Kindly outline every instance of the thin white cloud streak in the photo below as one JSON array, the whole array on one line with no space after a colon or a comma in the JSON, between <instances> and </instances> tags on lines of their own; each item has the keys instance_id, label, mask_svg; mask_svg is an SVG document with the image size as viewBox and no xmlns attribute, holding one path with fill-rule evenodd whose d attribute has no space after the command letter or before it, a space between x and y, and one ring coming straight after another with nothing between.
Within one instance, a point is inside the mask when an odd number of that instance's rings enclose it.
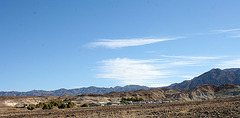
<instances>
[{"instance_id":1,"label":"thin white cloud streak","mask_svg":"<svg viewBox=\"0 0 240 118\"><path fill-rule=\"evenodd\" d=\"M225 34L230 35L227 37L232 38L239 38L240 37L239 32L240 34L240 29L238 28L234 28L236 29L230 29L216 30L212 30L216 33L213 34L222 34L227 35Z\"/></svg>"},{"instance_id":2,"label":"thin white cloud streak","mask_svg":"<svg viewBox=\"0 0 240 118\"><path fill-rule=\"evenodd\" d=\"M101 73L97 74L97 78L105 78L114 80L122 84L123 85L135 84L139 85L154 86L166 85L171 84L171 78L177 78L192 79L196 73L182 71L181 68L190 67L202 67L211 65L216 68L216 63L229 56L185 56L179 55L181 56L175 56L161 55L161 59L148 59L142 60L136 59L122 58L118 58L106 60L101 61L100 64L101 64L99 68L100 72ZM235 65L236 68L236 64L240 65L240 58L239 60L235 60L234 63L231 61L222 63L222 65Z\"/></svg>"},{"instance_id":3,"label":"thin white cloud streak","mask_svg":"<svg viewBox=\"0 0 240 118\"><path fill-rule=\"evenodd\" d=\"M138 38L134 39L102 39L98 42L94 42L89 44L89 47L103 47L115 49L113 48L119 48L133 46L138 46L150 44L166 41L180 39L178 38L168 38L154 39Z\"/></svg>"},{"instance_id":4,"label":"thin white cloud streak","mask_svg":"<svg viewBox=\"0 0 240 118\"><path fill-rule=\"evenodd\" d=\"M175 69L181 67L179 68L190 66L204 66L204 62L208 60L219 59L221 58L217 57L196 57L176 56L177 57L182 57L178 59L175 59L175 56L164 56L169 58L165 59L152 59L140 60L125 58L118 58L106 60L101 61L100 64L101 64L99 68L100 70L100 74L97 74L97 78L104 78L116 80L118 82L124 85L134 84L151 86L160 85L167 85L170 80L167 78L181 78L190 79L189 76L183 76L181 72L179 70L175 71ZM191 59L196 59L194 60Z\"/></svg>"},{"instance_id":5,"label":"thin white cloud streak","mask_svg":"<svg viewBox=\"0 0 240 118\"><path fill-rule=\"evenodd\" d=\"M221 62L218 66L221 68L240 68L240 59L232 59L234 60L225 61Z\"/></svg>"},{"instance_id":6,"label":"thin white cloud streak","mask_svg":"<svg viewBox=\"0 0 240 118\"><path fill-rule=\"evenodd\" d=\"M220 60L224 58L228 57L230 56L176 56L160 55L165 58L167 58L164 60L169 60L171 61L165 64L167 65L163 67L173 68L181 66L185 67L188 66L193 66L197 67L213 65L214 67L214 63L218 60Z\"/></svg>"},{"instance_id":7,"label":"thin white cloud streak","mask_svg":"<svg viewBox=\"0 0 240 118\"><path fill-rule=\"evenodd\" d=\"M103 64L102 68L104 73L105 71L107 74L107 76L105 76L106 74L101 74L102 77L108 78L123 79L128 79L129 77L133 79L136 78L141 79L147 79L150 75L151 77L156 76L160 76L167 75L163 73L159 73L157 70L157 67L153 66L152 64L158 61L154 60L151 60L153 59L147 60L137 60L125 58L117 58L115 59L105 60L101 62ZM134 76L139 76L137 77ZM109 74L110 73L112 74Z\"/></svg>"},{"instance_id":8,"label":"thin white cloud streak","mask_svg":"<svg viewBox=\"0 0 240 118\"><path fill-rule=\"evenodd\" d=\"M220 59L228 56L210 56L212 57L206 56L172 56L162 55L162 57L173 58L185 59L198 60L209 60Z\"/></svg>"},{"instance_id":9,"label":"thin white cloud streak","mask_svg":"<svg viewBox=\"0 0 240 118\"><path fill-rule=\"evenodd\" d=\"M173 72L162 70L160 71L158 67L154 64L158 63L158 60L153 59L145 60L137 60L125 58L115 58L117 59L104 60L100 62L102 65L100 68L100 69L102 73L97 75L97 78L106 78L116 80L120 82L122 84L129 85L127 84L150 85L150 83L149 82L155 79L164 78L171 74Z\"/></svg>"},{"instance_id":10,"label":"thin white cloud streak","mask_svg":"<svg viewBox=\"0 0 240 118\"><path fill-rule=\"evenodd\" d=\"M237 36L230 36L233 38L240 38L240 35L235 35Z\"/></svg>"},{"instance_id":11,"label":"thin white cloud streak","mask_svg":"<svg viewBox=\"0 0 240 118\"><path fill-rule=\"evenodd\" d=\"M181 66L194 65L198 63L195 61L174 61L167 64L168 65L172 66L171 65L174 67L177 66Z\"/></svg>"},{"instance_id":12,"label":"thin white cloud streak","mask_svg":"<svg viewBox=\"0 0 240 118\"><path fill-rule=\"evenodd\" d=\"M222 33L228 32L239 31L240 31L240 29L226 29L224 30L215 30Z\"/></svg>"}]
</instances>

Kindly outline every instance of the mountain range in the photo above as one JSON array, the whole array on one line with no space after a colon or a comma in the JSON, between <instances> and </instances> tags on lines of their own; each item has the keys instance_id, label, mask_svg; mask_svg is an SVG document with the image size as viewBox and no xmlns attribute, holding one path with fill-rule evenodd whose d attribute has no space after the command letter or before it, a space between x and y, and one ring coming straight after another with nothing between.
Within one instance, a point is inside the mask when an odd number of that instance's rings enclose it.
<instances>
[{"instance_id":1,"label":"mountain range","mask_svg":"<svg viewBox=\"0 0 240 118\"><path fill-rule=\"evenodd\" d=\"M95 87L93 86L80 88L74 89L64 89L64 88L56 90L50 91L40 90L36 90L25 92L9 91L11 92L0 92L0 96L35 96L50 95L54 96L71 95L77 95L86 93L99 94L110 93L108 92L117 91L119 92L124 91L132 91L141 89L145 89L147 90L152 88L146 86L132 85L126 85L128 86L121 87L119 86L107 88L103 87Z\"/></svg>"},{"instance_id":2,"label":"mountain range","mask_svg":"<svg viewBox=\"0 0 240 118\"><path fill-rule=\"evenodd\" d=\"M133 91L129 91L119 92L113 91L108 93L102 94L92 94L88 93L79 95L75 95L53 96L27 96L23 97L9 96L0 96L0 107L5 106L19 107L23 107L25 103L26 104L37 104L40 102L48 102L52 100L71 101L79 105L81 105L85 103L94 104L117 102L122 98L142 98L145 102L156 101L185 101L206 100L218 98L240 97L240 86L231 84L224 84L219 86L215 85L206 85L204 84L193 88L189 90L173 90L169 88L155 88L147 90L145 89L141 89Z\"/></svg>"},{"instance_id":3,"label":"mountain range","mask_svg":"<svg viewBox=\"0 0 240 118\"><path fill-rule=\"evenodd\" d=\"M201 85L203 84L214 85L231 84L240 85L240 68L231 68L229 69L223 69L225 70L217 69L213 69L200 75L201 76L196 77L191 80L187 80L180 83L175 83L169 86L163 88L169 88L175 90L183 90L187 89L188 90ZM73 89L64 89L64 88L56 90L51 91L37 90L30 91L26 92L19 92L15 91L5 92L4 91L0 92L0 96L35 96L50 95L54 96L71 95L76 95L88 93L97 94L103 94L108 93L114 91L119 92L128 91L132 91L136 90L143 89L147 90L152 89L151 87L135 85L126 85L128 86L121 87L119 86L107 88L101 87L93 87L95 86L81 88ZM164 87L160 87L158 88L162 88Z\"/></svg>"},{"instance_id":4,"label":"mountain range","mask_svg":"<svg viewBox=\"0 0 240 118\"><path fill-rule=\"evenodd\" d=\"M213 69L200 75L200 76L193 78L194 79L184 81L180 83L176 83L169 86L167 87L174 90L178 90L191 89L195 87L203 84L214 85L231 84L240 85L240 68L231 68L229 69L223 69L225 70L217 69Z\"/></svg>"}]
</instances>

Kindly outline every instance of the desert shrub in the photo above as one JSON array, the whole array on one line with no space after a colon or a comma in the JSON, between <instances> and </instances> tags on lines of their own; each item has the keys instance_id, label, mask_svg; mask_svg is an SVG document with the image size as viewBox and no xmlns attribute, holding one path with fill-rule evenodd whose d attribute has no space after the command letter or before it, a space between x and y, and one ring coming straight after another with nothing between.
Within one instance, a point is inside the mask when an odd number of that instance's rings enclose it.
<instances>
[{"instance_id":1,"label":"desert shrub","mask_svg":"<svg viewBox=\"0 0 240 118\"><path fill-rule=\"evenodd\" d=\"M139 102L139 101L143 101L143 98L138 98L137 96L134 100L134 101Z\"/></svg>"},{"instance_id":2,"label":"desert shrub","mask_svg":"<svg viewBox=\"0 0 240 118\"><path fill-rule=\"evenodd\" d=\"M54 104L50 103L49 104L48 103L49 109L53 109L54 108Z\"/></svg>"},{"instance_id":3,"label":"desert shrub","mask_svg":"<svg viewBox=\"0 0 240 118\"><path fill-rule=\"evenodd\" d=\"M125 100L121 100L121 104L124 104L128 102Z\"/></svg>"},{"instance_id":4,"label":"desert shrub","mask_svg":"<svg viewBox=\"0 0 240 118\"><path fill-rule=\"evenodd\" d=\"M43 110L48 109L49 109L49 108L48 104L44 103L43 104L43 109L42 107Z\"/></svg>"},{"instance_id":5,"label":"desert shrub","mask_svg":"<svg viewBox=\"0 0 240 118\"><path fill-rule=\"evenodd\" d=\"M44 103L44 105L42 109L44 110L47 109L53 109L54 107L54 105L49 103L50 104Z\"/></svg>"},{"instance_id":6,"label":"desert shrub","mask_svg":"<svg viewBox=\"0 0 240 118\"><path fill-rule=\"evenodd\" d=\"M53 106L58 106L62 104L63 102L59 100L51 100L50 103L51 104L55 105Z\"/></svg>"},{"instance_id":7,"label":"desert shrub","mask_svg":"<svg viewBox=\"0 0 240 118\"><path fill-rule=\"evenodd\" d=\"M57 107L61 109L67 108L67 105L64 103L61 104Z\"/></svg>"},{"instance_id":8,"label":"desert shrub","mask_svg":"<svg viewBox=\"0 0 240 118\"><path fill-rule=\"evenodd\" d=\"M32 110L35 109L35 105L33 104L29 104L27 107L28 110Z\"/></svg>"},{"instance_id":9,"label":"desert shrub","mask_svg":"<svg viewBox=\"0 0 240 118\"><path fill-rule=\"evenodd\" d=\"M67 108L73 108L75 105L75 103L74 103L70 101L69 103L68 101Z\"/></svg>"},{"instance_id":10,"label":"desert shrub","mask_svg":"<svg viewBox=\"0 0 240 118\"><path fill-rule=\"evenodd\" d=\"M36 104L36 108L43 108L44 104L45 103L39 102L40 103Z\"/></svg>"},{"instance_id":11,"label":"desert shrub","mask_svg":"<svg viewBox=\"0 0 240 118\"><path fill-rule=\"evenodd\" d=\"M84 103L86 104L81 105L81 107L89 107L88 103Z\"/></svg>"}]
</instances>

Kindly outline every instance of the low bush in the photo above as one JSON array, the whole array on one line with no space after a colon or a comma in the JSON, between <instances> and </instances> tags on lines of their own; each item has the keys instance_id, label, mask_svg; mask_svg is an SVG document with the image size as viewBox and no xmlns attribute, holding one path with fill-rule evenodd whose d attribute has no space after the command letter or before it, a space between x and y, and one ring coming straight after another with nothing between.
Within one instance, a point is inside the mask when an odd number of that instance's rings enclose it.
<instances>
[{"instance_id":1,"label":"low bush","mask_svg":"<svg viewBox=\"0 0 240 118\"><path fill-rule=\"evenodd\" d=\"M27 107L28 110L32 110L35 109L36 105L32 104L29 104Z\"/></svg>"},{"instance_id":2,"label":"low bush","mask_svg":"<svg viewBox=\"0 0 240 118\"><path fill-rule=\"evenodd\" d=\"M61 104L57 107L60 109L68 108L66 107L68 106L64 103Z\"/></svg>"},{"instance_id":3,"label":"low bush","mask_svg":"<svg viewBox=\"0 0 240 118\"><path fill-rule=\"evenodd\" d=\"M89 107L88 103L84 103L86 104L81 105L81 107Z\"/></svg>"},{"instance_id":4,"label":"low bush","mask_svg":"<svg viewBox=\"0 0 240 118\"><path fill-rule=\"evenodd\" d=\"M69 103L68 101L67 108L73 108L76 104L70 101Z\"/></svg>"},{"instance_id":5,"label":"low bush","mask_svg":"<svg viewBox=\"0 0 240 118\"><path fill-rule=\"evenodd\" d=\"M53 109L54 107L54 105L49 103L50 104L44 103L43 102L44 105L42 109L44 110L47 109Z\"/></svg>"}]
</instances>

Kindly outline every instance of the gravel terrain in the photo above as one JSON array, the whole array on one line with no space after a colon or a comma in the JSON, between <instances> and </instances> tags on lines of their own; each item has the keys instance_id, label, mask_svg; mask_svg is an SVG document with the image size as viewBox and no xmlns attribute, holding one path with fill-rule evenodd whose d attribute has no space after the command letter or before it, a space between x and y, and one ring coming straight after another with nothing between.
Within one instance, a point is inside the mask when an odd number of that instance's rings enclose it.
<instances>
[{"instance_id":1,"label":"gravel terrain","mask_svg":"<svg viewBox=\"0 0 240 118\"><path fill-rule=\"evenodd\" d=\"M0 118L17 118L21 117L30 118L51 118L49 117L56 118L60 117L79 118L93 118L97 117L110 118L147 118L145 117L154 118L158 118L181 117L222 117L226 118L229 117L240 118L240 97L232 97L234 98L216 99L199 101L177 102L167 103L161 104L157 103L153 104L128 105L120 106L110 106L98 107L80 108L58 109L56 108L51 110L47 110L37 109L30 111L24 108L12 108L10 107L0 108Z\"/></svg>"}]
</instances>

